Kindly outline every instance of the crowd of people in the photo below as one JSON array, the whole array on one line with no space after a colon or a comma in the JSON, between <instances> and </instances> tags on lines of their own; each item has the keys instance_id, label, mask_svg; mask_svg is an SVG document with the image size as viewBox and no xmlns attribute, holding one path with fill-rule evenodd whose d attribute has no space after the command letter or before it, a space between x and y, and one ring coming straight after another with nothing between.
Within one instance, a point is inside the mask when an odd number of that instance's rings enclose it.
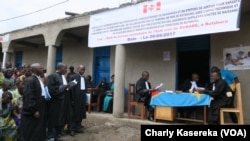
<instances>
[{"instance_id":1,"label":"crowd of people","mask_svg":"<svg viewBox=\"0 0 250 141\"><path fill-rule=\"evenodd\" d=\"M30 65L25 65L18 69L13 69L11 65L6 65L6 69L3 69L0 73L0 141L58 141L63 134L67 133L73 136L77 133L83 133L84 125L82 125L82 120L86 119L86 113L87 91L88 88L93 88L97 89L101 96L100 107L102 111L112 113L113 94L115 85L114 84L114 75L111 76L111 83L106 82L108 81L104 77L96 87L91 79L91 75L84 76L85 70L86 69L84 65L79 65L76 73L73 66L69 67L69 72L66 64L62 63L58 63L55 72L47 76L46 71L38 62ZM202 90L197 90L198 92L210 95L213 99L210 106L208 108L208 124L219 124L219 109L222 107L233 107L234 96L235 92L235 83L239 82L237 76L228 70L221 70L217 67L212 67L211 74L212 82ZM150 105L151 93L158 90L151 87L149 80L149 72L144 71L141 78L136 82L136 101L144 103L149 112L148 119L153 121L154 117L154 108ZM192 73L192 80L186 82L183 88L183 92L190 92L191 82L192 81L196 82L198 86L204 86L199 83L199 75L196 73ZM230 112L230 117L234 123L237 123L237 116ZM191 108L186 109L182 109L184 113L190 114L194 109ZM92 100L95 100L94 96Z\"/></svg>"},{"instance_id":2,"label":"crowd of people","mask_svg":"<svg viewBox=\"0 0 250 141\"><path fill-rule=\"evenodd\" d=\"M14 69L11 64L6 64L6 69L3 69L0 73L0 141L56 141L60 140L60 136L67 134L74 136L75 134L84 132L84 125L82 125L82 120L86 119L87 88L93 88L97 89L101 96L101 109L105 112L112 111L112 106L113 100L112 96L114 88L114 75L111 76L111 83L108 83L104 77L96 87L94 84L91 79L92 79L91 75L84 76L85 70L86 69L84 65L79 65L76 72L75 71L73 66L69 66L69 72L66 64L62 63L58 63L56 67L56 72L53 73L47 76L46 71L38 62L30 65L24 65L18 69ZM94 94L92 100L96 102L98 94ZM112 97L108 99L108 101L106 97Z\"/></svg>"}]
</instances>

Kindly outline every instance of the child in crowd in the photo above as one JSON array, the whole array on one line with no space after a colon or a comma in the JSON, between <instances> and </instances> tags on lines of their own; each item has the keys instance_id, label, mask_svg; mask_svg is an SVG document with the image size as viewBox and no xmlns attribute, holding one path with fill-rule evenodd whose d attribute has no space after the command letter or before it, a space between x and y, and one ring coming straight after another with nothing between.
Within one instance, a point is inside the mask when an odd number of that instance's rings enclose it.
<instances>
[{"instance_id":1,"label":"child in crowd","mask_svg":"<svg viewBox=\"0 0 250 141\"><path fill-rule=\"evenodd\" d=\"M17 87L15 91L14 90L14 94L13 105L14 105L13 112L13 119L14 119L17 126L19 129L21 122L21 114L23 106L23 96L22 98L23 94L24 80L25 78L23 77L19 77L16 81L16 85Z\"/></svg>"}]
</instances>

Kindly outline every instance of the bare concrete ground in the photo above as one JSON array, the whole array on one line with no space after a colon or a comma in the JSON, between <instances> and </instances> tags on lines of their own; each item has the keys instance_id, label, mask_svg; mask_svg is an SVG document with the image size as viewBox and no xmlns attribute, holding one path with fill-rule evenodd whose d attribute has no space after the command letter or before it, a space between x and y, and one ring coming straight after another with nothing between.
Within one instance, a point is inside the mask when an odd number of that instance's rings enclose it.
<instances>
[{"instance_id":1,"label":"bare concrete ground","mask_svg":"<svg viewBox=\"0 0 250 141\"><path fill-rule=\"evenodd\" d=\"M77 134L73 137L66 135L60 138L64 141L141 141L140 137L141 131L140 133L140 128L142 124L150 125L154 124L159 125L163 124L164 125L172 125L199 124L197 123L183 123L169 122L163 121L153 122L146 120L127 119L126 114L124 118L114 118L112 114L102 113L96 113L94 112L90 114L87 114L87 119L81 123L85 126L84 131L85 132L81 134Z\"/></svg>"},{"instance_id":2,"label":"bare concrete ground","mask_svg":"<svg viewBox=\"0 0 250 141\"><path fill-rule=\"evenodd\" d=\"M143 124L167 124L165 123L153 122L145 120L139 120L124 118L114 118L112 114L100 113L92 113L87 115L87 119L83 122L84 127L85 125L84 131L85 132L81 134L77 134L73 137L67 135L60 138L64 141L140 141L140 126Z\"/></svg>"}]
</instances>

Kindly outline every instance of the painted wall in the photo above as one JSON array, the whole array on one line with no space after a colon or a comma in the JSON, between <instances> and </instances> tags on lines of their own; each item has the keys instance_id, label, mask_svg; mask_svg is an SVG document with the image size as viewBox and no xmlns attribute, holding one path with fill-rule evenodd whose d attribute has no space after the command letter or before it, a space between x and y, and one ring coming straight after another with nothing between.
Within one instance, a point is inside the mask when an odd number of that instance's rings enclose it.
<instances>
[{"instance_id":1,"label":"painted wall","mask_svg":"<svg viewBox=\"0 0 250 141\"><path fill-rule=\"evenodd\" d=\"M46 68L47 64L47 53L48 48L46 47L39 47L37 48L28 47L24 48L16 48L13 50L18 51L23 51L23 64L26 64L39 63L44 67ZM12 61L14 66L15 62L15 52L11 55L14 57L11 57L11 61Z\"/></svg>"},{"instance_id":2,"label":"painted wall","mask_svg":"<svg viewBox=\"0 0 250 141\"><path fill-rule=\"evenodd\" d=\"M68 65L68 67L73 66L75 67L75 71L77 71L77 67L81 64L86 66L85 76L86 75L92 75L93 77L93 49L87 47L87 44L78 43L70 42L72 43L68 42L67 43L63 43L63 59L62 59L64 63Z\"/></svg>"},{"instance_id":3,"label":"painted wall","mask_svg":"<svg viewBox=\"0 0 250 141\"><path fill-rule=\"evenodd\" d=\"M176 49L175 40L173 39L171 40L167 40L148 42L140 43L125 45L126 47L126 62L125 87L128 87L128 83L136 83L136 82L141 76L142 71L148 71L150 74L150 81L153 87L161 83L165 84L164 85L163 89L166 90L166 89L171 90L175 90L176 66ZM113 74L114 70L115 54L115 49L116 48L112 47L111 52L111 60L112 64L113 64L111 69ZM171 59L170 61L163 61L163 52L165 51L170 51Z\"/></svg>"},{"instance_id":4,"label":"painted wall","mask_svg":"<svg viewBox=\"0 0 250 141\"><path fill-rule=\"evenodd\" d=\"M225 33L215 34L211 35L211 52L212 56L211 61L211 65L214 65L223 68L223 49L226 48L236 47L240 47L240 45L245 46L250 46L250 28L249 30L250 24L250 14L244 14L246 15L242 15L242 17L240 27L240 31L235 32ZM250 97L249 93L250 91L250 86L249 88L250 81L250 77L248 77L250 73L250 70L238 70L236 71L232 71L236 74L237 74L241 83L242 91L242 98L243 108L245 120L246 123L250 123L250 109L249 111L250 103L249 104Z\"/></svg>"}]
</instances>

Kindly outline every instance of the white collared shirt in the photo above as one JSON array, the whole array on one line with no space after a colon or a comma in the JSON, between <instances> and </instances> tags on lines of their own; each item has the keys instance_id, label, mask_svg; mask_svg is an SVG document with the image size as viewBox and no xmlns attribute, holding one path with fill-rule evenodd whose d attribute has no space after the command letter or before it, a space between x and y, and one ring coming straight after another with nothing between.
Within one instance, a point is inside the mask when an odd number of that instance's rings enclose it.
<instances>
[{"instance_id":1,"label":"white collared shirt","mask_svg":"<svg viewBox=\"0 0 250 141\"><path fill-rule=\"evenodd\" d=\"M45 96L44 84L41 78L42 77L40 77L36 75L35 75L38 79L39 80L42 92L41 95L44 96Z\"/></svg>"},{"instance_id":2,"label":"white collared shirt","mask_svg":"<svg viewBox=\"0 0 250 141\"><path fill-rule=\"evenodd\" d=\"M67 79L66 81L65 75L61 75L62 77L63 85L67 85Z\"/></svg>"}]
</instances>

